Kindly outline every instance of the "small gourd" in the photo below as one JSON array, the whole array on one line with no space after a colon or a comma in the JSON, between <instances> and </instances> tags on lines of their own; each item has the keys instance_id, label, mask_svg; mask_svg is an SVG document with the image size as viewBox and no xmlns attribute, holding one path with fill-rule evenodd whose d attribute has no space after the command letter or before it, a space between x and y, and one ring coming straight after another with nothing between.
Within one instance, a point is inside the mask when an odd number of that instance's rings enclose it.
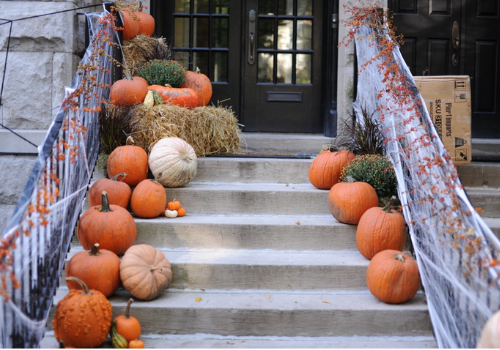
<instances>
[{"instance_id":1,"label":"small gourd","mask_svg":"<svg viewBox=\"0 0 500 350\"><path fill-rule=\"evenodd\" d=\"M177 210L171 210L167 209L165 212L165 216L168 218L174 218L178 216L178 214Z\"/></svg>"},{"instance_id":2,"label":"small gourd","mask_svg":"<svg viewBox=\"0 0 500 350\"><path fill-rule=\"evenodd\" d=\"M110 333L111 341L113 348L128 348L128 343L124 336L121 335L117 332L116 327L116 320L113 320L111 327Z\"/></svg>"},{"instance_id":3,"label":"small gourd","mask_svg":"<svg viewBox=\"0 0 500 350\"><path fill-rule=\"evenodd\" d=\"M164 101L161 95L155 90L149 90L144 100L143 104L147 107L149 108L157 105L164 104Z\"/></svg>"}]
</instances>

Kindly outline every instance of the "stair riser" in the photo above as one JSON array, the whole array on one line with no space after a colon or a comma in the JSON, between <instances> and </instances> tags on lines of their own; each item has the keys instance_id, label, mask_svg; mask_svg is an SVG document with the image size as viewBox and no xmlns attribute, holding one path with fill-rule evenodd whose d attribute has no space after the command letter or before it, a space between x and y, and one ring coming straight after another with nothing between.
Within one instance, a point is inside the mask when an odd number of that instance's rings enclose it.
<instances>
[{"instance_id":1,"label":"stair riser","mask_svg":"<svg viewBox=\"0 0 500 350\"><path fill-rule=\"evenodd\" d=\"M458 174L459 174L462 185L469 187L480 187L484 186L496 188L500 188L500 165L496 163L470 163L472 164L457 167Z\"/></svg>"},{"instance_id":2,"label":"stair riser","mask_svg":"<svg viewBox=\"0 0 500 350\"><path fill-rule=\"evenodd\" d=\"M468 192L468 196L471 203L474 208L480 208L485 212L481 212L481 216L487 218L500 218L500 195L479 194Z\"/></svg>"},{"instance_id":3,"label":"stair riser","mask_svg":"<svg viewBox=\"0 0 500 350\"><path fill-rule=\"evenodd\" d=\"M407 336L428 336L432 328L427 310L407 312L396 308L391 311L369 310L356 310L352 311L329 309L323 311L313 310L293 310L261 309L250 310L228 309L200 309L194 307L161 309L143 308L137 305L133 305L133 316L142 321L140 326L150 334L215 334L223 336L277 336L290 337L367 336L395 336L403 334ZM113 306L113 317L124 314L124 307ZM51 328L51 321L47 324Z\"/></svg>"},{"instance_id":4,"label":"stair riser","mask_svg":"<svg viewBox=\"0 0 500 350\"><path fill-rule=\"evenodd\" d=\"M166 219L162 222L142 220L137 222L138 234L135 244L149 244L159 248L218 249L262 249L285 250L357 250L355 239L356 226L350 225L333 224L329 226L324 225L318 226L300 224L300 219L294 220L295 224L289 225L233 225L182 223L182 218Z\"/></svg>"}]
</instances>

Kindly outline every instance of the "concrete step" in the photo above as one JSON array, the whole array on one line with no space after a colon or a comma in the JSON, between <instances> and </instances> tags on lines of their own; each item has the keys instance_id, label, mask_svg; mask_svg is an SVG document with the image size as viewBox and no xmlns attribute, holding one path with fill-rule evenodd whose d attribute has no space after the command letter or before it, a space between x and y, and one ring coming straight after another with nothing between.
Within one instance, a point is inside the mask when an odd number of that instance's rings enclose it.
<instances>
[{"instance_id":1,"label":"concrete step","mask_svg":"<svg viewBox=\"0 0 500 350\"><path fill-rule=\"evenodd\" d=\"M302 250L357 250L355 240L356 226L339 223L331 214L323 215L274 215L268 214L258 215L196 214L190 212L192 208L188 207L187 216L170 219L164 217L153 219L136 219L138 230L136 244L146 243L159 248L214 249L239 249Z\"/></svg>"},{"instance_id":2,"label":"concrete step","mask_svg":"<svg viewBox=\"0 0 500 350\"><path fill-rule=\"evenodd\" d=\"M471 203L474 208L480 208L485 212L480 213L483 218L500 218L500 188L478 187L465 187L466 193Z\"/></svg>"},{"instance_id":3,"label":"concrete step","mask_svg":"<svg viewBox=\"0 0 500 350\"><path fill-rule=\"evenodd\" d=\"M246 151L280 153L290 153L302 155L317 155L321 150L323 145L331 143L333 138L326 137L321 134L297 134L275 133L241 133L242 140L241 145L242 149Z\"/></svg>"},{"instance_id":4,"label":"concrete step","mask_svg":"<svg viewBox=\"0 0 500 350\"><path fill-rule=\"evenodd\" d=\"M417 336L413 337L387 336L320 337L282 337L232 336L223 336L212 334L191 334L187 335L181 334L142 334L141 339L145 344L145 348L198 348L227 348L250 349L267 349L276 348L285 349L344 348L389 348L406 349L415 348L419 349L426 348L437 348L436 342L432 336ZM57 348L58 344L53 335L53 331L47 331L40 344L40 348ZM109 339L99 348L112 348L110 339Z\"/></svg>"},{"instance_id":5,"label":"concrete step","mask_svg":"<svg viewBox=\"0 0 500 350\"><path fill-rule=\"evenodd\" d=\"M299 290L303 291L334 290L361 290L366 289L366 271L369 261L356 251L311 251L233 250L180 250L160 249L171 264L173 277L170 287L180 289L211 289L234 290L244 289L249 290L261 289L272 290ZM80 245L71 249L68 258L83 250ZM64 285L64 277L61 277L61 285Z\"/></svg>"},{"instance_id":6,"label":"concrete step","mask_svg":"<svg viewBox=\"0 0 500 350\"><path fill-rule=\"evenodd\" d=\"M226 291L206 290L182 291L169 289L156 299L151 301L135 301L131 314L139 320L144 334L216 334L220 336L295 337L340 337L386 336L429 337L433 332L424 296L419 293L410 301L399 305L390 305L379 301L368 292L299 292L263 290ZM113 308L113 317L124 313L125 305L131 294L121 290L109 298ZM68 293L62 286L55 297L56 302ZM53 317L54 307L49 318ZM47 323L51 331L51 322Z\"/></svg>"},{"instance_id":7,"label":"concrete step","mask_svg":"<svg viewBox=\"0 0 500 350\"><path fill-rule=\"evenodd\" d=\"M500 188L500 163L496 162L473 162L469 164L457 167L458 172L462 185L469 187L481 187Z\"/></svg>"}]
</instances>

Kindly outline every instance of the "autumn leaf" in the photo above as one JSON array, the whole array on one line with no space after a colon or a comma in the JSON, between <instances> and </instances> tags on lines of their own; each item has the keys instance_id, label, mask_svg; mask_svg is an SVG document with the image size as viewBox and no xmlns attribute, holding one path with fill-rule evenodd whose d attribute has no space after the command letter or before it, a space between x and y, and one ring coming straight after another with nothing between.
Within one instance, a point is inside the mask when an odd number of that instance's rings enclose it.
<instances>
[{"instance_id":1,"label":"autumn leaf","mask_svg":"<svg viewBox=\"0 0 500 350\"><path fill-rule=\"evenodd\" d=\"M201 297L197 297L195 300L197 302L199 302L203 299Z\"/></svg>"}]
</instances>

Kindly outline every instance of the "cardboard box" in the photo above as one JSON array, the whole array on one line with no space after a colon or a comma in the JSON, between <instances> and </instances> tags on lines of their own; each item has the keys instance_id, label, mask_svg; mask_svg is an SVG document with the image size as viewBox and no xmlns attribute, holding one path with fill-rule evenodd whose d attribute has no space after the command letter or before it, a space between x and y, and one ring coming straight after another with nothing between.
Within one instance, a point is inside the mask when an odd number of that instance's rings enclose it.
<instances>
[{"instance_id":1,"label":"cardboard box","mask_svg":"<svg viewBox=\"0 0 500 350\"><path fill-rule=\"evenodd\" d=\"M443 143L447 149L456 166L470 163L472 154L471 135L471 99L470 80L469 76L415 76L414 79L418 89L426 104L427 109L439 135Z\"/></svg>"}]
</instances>

